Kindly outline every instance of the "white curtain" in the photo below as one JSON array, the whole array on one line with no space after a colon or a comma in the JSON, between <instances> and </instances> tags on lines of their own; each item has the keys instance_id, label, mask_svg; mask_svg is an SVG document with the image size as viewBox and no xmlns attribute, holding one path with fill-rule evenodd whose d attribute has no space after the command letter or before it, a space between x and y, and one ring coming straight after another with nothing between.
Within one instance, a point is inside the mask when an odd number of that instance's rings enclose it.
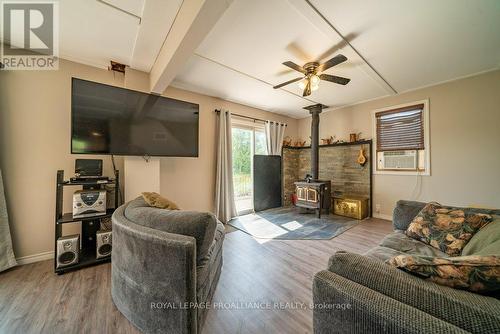
<instances>
[{"instance_id":1,"label":"white curtain","mask_svg":"<svg viewBox=\"0 0 500 334\"><path fill-rule=\"evenodd\" d=\"M266 121L265 125L265 129L267 149L269 155L281 155L286 124L277 122Z\"/></svg>"},{"instance_id":2,"label":"white curtain","mask_svg":"<svg viewBox=\"0 0 500 334\"><path fill-rule=\"evenodd\" d=\"M17 263L13 251L12 246L12 242L10 233L8 217L6 204L5 199L3 184L1 170L0 173L0 272L16 265Z\"/></svg>"},{"instance_id":3,"label":"white curtain","mask_svg":"<svg viewBox=\"0 0 500 334\"><path fill-rule=\"evenodd\" d=\"M217 139L216 175L215 198L215 214L220 221L226 223L237 215L234 197L234 192L232 166L232 136L231 113L222 109L218 114Z\"/></svg>"}]
</instances>

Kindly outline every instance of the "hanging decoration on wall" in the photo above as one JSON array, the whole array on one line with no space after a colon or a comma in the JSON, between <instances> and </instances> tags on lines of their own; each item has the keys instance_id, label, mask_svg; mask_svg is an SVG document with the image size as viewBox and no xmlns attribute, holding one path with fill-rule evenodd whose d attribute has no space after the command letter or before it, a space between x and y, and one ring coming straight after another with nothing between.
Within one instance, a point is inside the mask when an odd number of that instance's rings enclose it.
<instances>
[{"instance_id":1,"label":"hanging decoration on wall","mask_svg":"<svg viewBox=\"0 0 500 334\"><path fill-rule=\"evenodd\" d=\"M362 166L364 166L366 164L367 160L364 154L363 148L360 148L359 153L357 160L358 164Z\"/></svg>"}]
</instances>

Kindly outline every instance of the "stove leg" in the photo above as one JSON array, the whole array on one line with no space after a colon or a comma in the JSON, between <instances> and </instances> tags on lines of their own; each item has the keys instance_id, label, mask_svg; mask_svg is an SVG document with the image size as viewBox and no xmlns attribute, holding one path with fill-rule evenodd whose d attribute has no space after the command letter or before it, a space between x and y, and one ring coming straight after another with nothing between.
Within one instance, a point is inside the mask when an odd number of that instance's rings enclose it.
<instances>
[{"instance_id":1,"label":"stove leg","mask_svg":"<svg viewBox=\"0 0 500 334\"><path fill-rule=\"evenodd\" d=\"M321 217L321 213L322 209L320 208L318 209L316 209L316 214L318 219L322 218Z\"/></svg>"}]
</instances>

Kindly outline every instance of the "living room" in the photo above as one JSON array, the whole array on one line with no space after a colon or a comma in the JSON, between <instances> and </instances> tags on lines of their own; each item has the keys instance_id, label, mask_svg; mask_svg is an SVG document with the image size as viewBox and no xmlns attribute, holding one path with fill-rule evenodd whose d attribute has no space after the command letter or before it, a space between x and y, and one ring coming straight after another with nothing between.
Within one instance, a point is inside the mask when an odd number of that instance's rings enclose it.
<instances>
[{"instance_id":1,"label":"living room","mask_svg":"<svg viewBox=\"0 0 500 334\"><path fill-rule=\"evenodd\" d=\"M0 94L0 333L333 333L500 332L500 188L498 144L500 140L500 2L492 0L395 1L257 0L128 0L56 1L2 1Z\"/></svg>"}]
</instances>

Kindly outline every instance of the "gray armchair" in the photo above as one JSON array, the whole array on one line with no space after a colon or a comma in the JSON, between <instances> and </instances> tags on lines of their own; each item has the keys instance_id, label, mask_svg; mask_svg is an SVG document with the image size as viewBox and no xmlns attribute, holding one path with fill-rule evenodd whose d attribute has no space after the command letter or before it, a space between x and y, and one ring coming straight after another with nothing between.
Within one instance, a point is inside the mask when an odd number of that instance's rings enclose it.
<instances>
[{"instance_id":1,"label":"gray armchair","mask_svg":"<svg viewBox=\"0 0 500 334\"><path fill-rule=\"evenodd\" d=\"M137 327L145 333L200 333L207 311L203 304L210 302L216 287L221 272L222 262L222 247L224 236L224 226L210 213L165 210L149 207L142 198L138 198L116 209L113 216L112 287L112 298L118 309Z\"/></svg>"}]
</instances>

